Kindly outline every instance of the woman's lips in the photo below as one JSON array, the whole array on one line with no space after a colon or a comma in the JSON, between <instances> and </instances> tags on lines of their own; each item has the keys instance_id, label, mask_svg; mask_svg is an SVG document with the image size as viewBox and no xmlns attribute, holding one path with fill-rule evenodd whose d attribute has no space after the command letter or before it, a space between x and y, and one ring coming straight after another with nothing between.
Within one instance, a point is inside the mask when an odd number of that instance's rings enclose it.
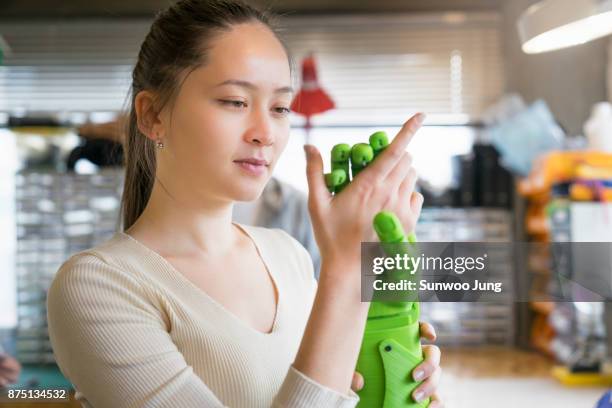
<instances>
[{"instance_id":1,"label":"woman's lips","mask_svg":"<svg viewBox=\"0 0 612 408\"><path fill-rule=\"evenodd\" d=\"M235 161L235 162L238 166L249 174L257 176L264 174L267 170L268 165L262 164L258 164L242 161Z\"/></svg>"}]
</instances>

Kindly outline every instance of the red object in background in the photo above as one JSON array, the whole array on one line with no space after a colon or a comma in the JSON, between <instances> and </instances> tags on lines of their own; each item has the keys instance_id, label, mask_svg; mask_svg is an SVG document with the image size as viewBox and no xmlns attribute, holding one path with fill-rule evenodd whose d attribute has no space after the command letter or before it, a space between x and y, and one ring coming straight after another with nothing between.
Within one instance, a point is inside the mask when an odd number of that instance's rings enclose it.
<instances>
[{"instance_id":1,"label":"red object in background","mask_svg":"<svg viewBox=\"0 0 612 408\"><path fill-rule=\"evenodd\" d=\"M305 129L308 137L309 129L311 128L310 117L316 114L322 113L335 107L334 103L330 96L321 88L318 82L316 64L312 53L303 59L302 64L302 84L300 89L294 98L291 104L291 110L306 117Z\"/></svg>"}]
</instances>

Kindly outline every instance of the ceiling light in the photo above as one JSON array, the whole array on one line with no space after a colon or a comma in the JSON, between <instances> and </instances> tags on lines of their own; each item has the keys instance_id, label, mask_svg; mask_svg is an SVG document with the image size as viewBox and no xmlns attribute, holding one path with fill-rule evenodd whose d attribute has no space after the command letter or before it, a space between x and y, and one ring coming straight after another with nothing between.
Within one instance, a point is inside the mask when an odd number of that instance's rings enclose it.
<instances>
[{"instance_id":1,"label":"ceiling light","mask_svg":"<svg viewBox=\"0 0 612 408\"><path fill-rule=\"evenodd\" d=\"M518 21L518 29L523 51L529 54L545 52L585 43L612 33L612 0L544 0L533 5L523 12Z\"/></svg>"}]
</instances>

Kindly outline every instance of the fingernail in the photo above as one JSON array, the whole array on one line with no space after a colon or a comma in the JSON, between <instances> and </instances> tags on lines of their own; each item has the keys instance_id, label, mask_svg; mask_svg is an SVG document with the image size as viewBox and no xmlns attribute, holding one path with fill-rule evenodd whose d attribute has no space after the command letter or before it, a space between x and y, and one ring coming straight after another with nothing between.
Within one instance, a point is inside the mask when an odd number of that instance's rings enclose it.
<instances>
[{"instance_id":1,"label":"fingernail","mask_svg":"<svg viewBox=\"0 0 612 408\"><path fill-rule=\"evenodd\" d=\"M419 381L423 379L424 373L424 371L422 370L416 370L413 375L415 380L415 381Z\"/></svg>"},{"instance_id":2,"label":"fingernail","mask_svg":"<svg viewBox=\"0 0 612 408\"><path fill-rule=\"evenodd\" d=\"M424 393L421 391L417 391L413 396L415 401L418 402L420 402L424 397Z\"/></svg>"},{"instance_id":3,"label":"fingernail","mask_svg":"<svg viewBox=\"0 0 612 408\"><path fill-rule=\"evenodd\" d=\"M416 120L419 125L423 123L426 116L424 113L418 113Z\"/></svg>"}]
</instances>

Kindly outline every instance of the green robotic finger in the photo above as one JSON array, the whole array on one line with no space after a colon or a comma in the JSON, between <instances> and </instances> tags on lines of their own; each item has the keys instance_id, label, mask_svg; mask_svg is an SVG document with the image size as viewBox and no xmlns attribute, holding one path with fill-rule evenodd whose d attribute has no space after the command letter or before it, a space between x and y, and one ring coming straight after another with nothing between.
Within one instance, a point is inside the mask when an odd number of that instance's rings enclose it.
<instances>
[{"instance_id":1,"label":"green robotic finger","mask_svg":"<svg viewBox=\"0 0 612 408\"><path fill-rule=\"evenodd\" d=\"M351 149L351 158L352 178L354 179L360 171L362 171L374 158L374 152L373 147L366 143L356 143Z\"/></svg>"},{"instance_id":2,"label":"green robotic finger","mask_svg":"<svg viewBox=\"0 0 612 408\"><path fill-rule=\"evenodd\" d=\"M389 143L388 138L386 132L382 131L379 131L372 134L369 138L369 142L373 150L374 154L374 159L387 147Z\"/></svg>"},{"instance_id":3,"label":"green robotic finger","mask_svg":"<svg viewBox=\"0 0 612 408\"><path fill-rule=\"evenodd\" d=\"M332 192L339 193L350 182L349 177L349 163L351 151L350 145L342 143L343 144L338 144L333 147L331 153L331 166L332 172L335 170L343 170L345 177L344 181L334 186L334 191Z\"/></svg>"},{"instance_id":4,"label":"green robotic finger","mask_svg":"<svg viewBox=\"0 0 612 408\"><path fill-rule=\"evenodd\" d=\"M366 408L374 407L391 408L426 408L429 404L429 398L417 403L412 398L411 394L420 383L413 380L412 371L423 359L420 337L419 319L420 309L418 301L375 301L379 297L375 295L369 309L363 340L356 368L364 376L364 387L357 393L360 397L359 407ZM399 219L393 213L384 211L374 217L373 226L387 256L394 256L398 253L406 251L406 246L397 243L416 243L416 237L413 233L406 235ZM355 144L350 150L350 162L353 179L388 146L389 142L385 132L374 132L369 139L370 144L362 143ZM332 150L332 172L325 175L327 185L331 192L338 193L349 184L348 165L346 158L348 144L338 144ZM416 280L418 271L386 271L383 278L387 281L406 279Z\"/></svg>"},{"instance_id":5,"label":"green robotic finger","mask_svg":"<svg viewBox=\"0 0 612 408\"><path fill-rule=\"evenodd\" d=\"M368 143L357 143L352 148L347 144L337 144L332 148L331 157L331 165L332 169L331 173L325 174L326 184L331 193L338 193L349 184L350 180L348 176L349 162L352 173L353 180L358 173L366 167L374 158L374 149Z\"/></svg>"},{"instance_id":6,"label":"green robotic finger","mask_svg":"<svg viewBox=\"0 0 612 408\"><path fill-rule=\"evenodd\" d=\"M346 185L348 181L348 177L346 172L342 169L336 169L329 173L325 173L325 182L328 189L331 193L336 192L340 186Z\"/></svg>"},{"instance_id":7,"label":"green robotic finger","mask_svg":"<svg viewBox=\"0 0 612 408\"><path fill-rule=\"evenodd\" d=\"M370 136L370 144L364 143L355 144L352 148L347 144L343 143L335 145L332 149L331 154L331 166L332 172L325 174L327 187L333 193L339 193L350 183L349 172L349 166L351 167L353 180L361 170L363 170L388 144L388 139L385 132L376 132ZM343 170L345 176L344 178L337 170Z\"/></svg>"}]
</instances>

